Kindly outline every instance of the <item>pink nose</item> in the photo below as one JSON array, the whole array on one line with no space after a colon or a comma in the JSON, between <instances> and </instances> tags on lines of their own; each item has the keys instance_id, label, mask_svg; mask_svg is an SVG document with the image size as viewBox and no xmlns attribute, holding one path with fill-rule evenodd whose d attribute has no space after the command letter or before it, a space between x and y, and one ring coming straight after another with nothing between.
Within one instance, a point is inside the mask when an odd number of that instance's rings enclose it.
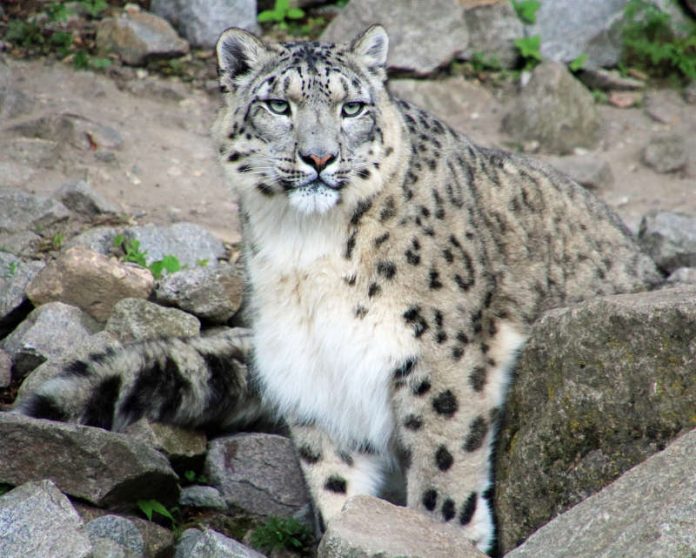
<instances>
[{"instance_id":1,"label":"pink nose","mask_svg":"<svg viewBox=\"0 0 696 558\"><path fill-rule=\"evenodd\" d=\"M328 161L334 157L331 155L319 156L314 154L310 154L309 157L315 164L316 168L321 168L325 167Z\"/></svg>"}]
</instances>

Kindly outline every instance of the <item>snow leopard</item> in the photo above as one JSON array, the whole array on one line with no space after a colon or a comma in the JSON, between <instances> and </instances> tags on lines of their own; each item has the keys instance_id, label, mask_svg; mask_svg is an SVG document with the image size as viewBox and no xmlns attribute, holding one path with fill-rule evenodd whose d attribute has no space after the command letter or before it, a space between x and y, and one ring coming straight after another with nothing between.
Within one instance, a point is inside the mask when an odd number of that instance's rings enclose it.
<instances>
[{"instance_id":1,"label":"snow leopard","mask_svg":"<svg viewBox=\"0 0 696 558\"><path fill-rule=\"evenodd\" d=\"M627 229L605 204L568 178L536 161L478 145L439 119L390 93L387 72L388 36L383 26L373 25L346 44L307 42L270 43L242 29L230 28L221 35L216 48L223 105L213 129L222 166L240 205L251 334L243 339L220 333L201 338L146 342L73 362L63 373L20 402L19 412L119 429L142 416L181 424L234 426L269 412L287 423L322 529L338 515L347 499L358 494L380 495L389 471L403 471L406 504L439 521L458 525L480 550L491 551L496 535L491 503L492 451L514 363L536 318L547 309L574 303L587 297L640 290L659 280L653 262L639 251Z\"/></svg>"}]
</instances>

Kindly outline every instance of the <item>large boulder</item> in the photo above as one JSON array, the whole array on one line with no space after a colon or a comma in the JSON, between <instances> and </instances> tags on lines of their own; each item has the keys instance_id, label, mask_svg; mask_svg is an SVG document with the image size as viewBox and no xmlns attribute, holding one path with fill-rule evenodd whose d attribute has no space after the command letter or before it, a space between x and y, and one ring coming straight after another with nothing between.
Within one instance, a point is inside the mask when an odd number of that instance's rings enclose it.
<instances>
[{"instance_id":1,"label":"large boulder","mask_svg":"<svg viewBox=\"0 0 696 558\"><path fill-rule=\"evenodd\" d=\"M465 7L464 18L470 36L469 47L459 56L464 59L471 59L476 55L482 55L484 60L496 62L502 67L513 68L520 57L514 41L524 36L523 26L509 0L459 0Z\"/></svg>"},{"instance_id":2,"label":"large boulder","mask_svg":"<svg viewBox=\"0 0 696 558\"><path fill-rule=\"evenodd\" d=\"M575 558L595 558L599 556L628 556L662 557L693 556L696 551L696 477L694 470L696 451L696 430L692 430L669 445L666 449L630 470L612 484L555 519L535 533L520 547L507 554L505 558L534 558L546 556L571 556Z\"/></svg>"},{"instance_id":3,"label":"large boulder","mask_svg":"<svg viewBox=\"0 0 696 558\"><path fill-rule=\"evenodd\" d=\"M661 268L667 272L673 271L681 267L696 267L696 217L681 213L653 210L644 216L641 221L638 236L638 240L642 248L657 264Z\"/></svg>"},{"instance_id":4,"label":"large boulder","mask_svg":"<svg viewBox=\"0 0 696 558\"><path fill-rule=\"evenodd\" d=\"M169 21L191 45L206 48L212 48L215 44L222 31L229 27L237 27L252 31L258 31L259 27L256 20L257 12L256 0L152 0L150 8L153 13Z\"/></svg>"},{"instance_id":5,"label":"large boulder","mask_svg":"<svg viewBox=\"0 0 696 558\"><path fill-rule=\"evenodd\" d=\"M82 521L67 498L48 480L39 480L21 485L0 497L0 556L7 558L18 558L27 556L59 558L87 558L93 556L91 543L84 531Z\"/></svg>"},{"instance_id":6,"label":"large boulder","mask_svg":"<svg viewBox=\"0 0 696 558\"><path fill-rule=\"evenodd\" d=\"M463 20L463 9L456 0L384 0L377 2L370 0L352 0L338 16L334 18L322 35L321 40L331 42L346 42L351 40L360 32L375 23L380 22L385 25L389 34L390 42L388 65L391 69L413 72L417 74L427 74L450 62L458 52L465 50L469 42L468 32Z\"/></svg>"},{"instance_id":7,"label":"large boulder","mask_svg":"<svg viewBox=\"0 0 696 558\"><path fill-rule=\"evenodd\" d=\"M663 448L683 429L692 427L696 405L696 375L693 370L696 356L696 287L682 287L646 293L605 297L572 307L550 311L535 324L529 341L521 356L507 406L498 446L497 463L496 506L500 523L500 538L505 551L513 548L546 522L601 489L630 468Z\"/></svg>"},{"instance_id":8,"label":"large boulder","mask_svg":"<svg viewBox=\"0 0 696 558\"><path fill-rule=\"evenodd\" d=\"M483 558L486 556L476 549L459 528L434 521L420 512L407 508L393 505L383 500L367 496L356 496L347 501L341 514L331 521L318 549L318 558L342 558L346 557L365 558Z\"/></svg>"},{"instance_id":9,"label":"large boulder","mask_svg":"<svg viewBox=\"0 0 696 558\"><path fill-rule=\"evenodd\" d=\"M15 485L41 479L50 479L62 492L102 507L119 508L133 506L136 501L143 499L156 499L166 504L174 504L178 498L178 479L165 457L147 445L128 436L91 427L30 418L11 413L0 413L0 437L3 441L3 447L12 448L11 452L0 452L0 482Z\"/></svg>"},{"instance_id":10,"label":"large boulder","mask_svg":"<svg viewBox=\"0 0 696 558\"><path fill-rule=\"evenodd\" d=\"M572 153L576 147L591 148L597 146L601 133L601 119L591 94L569 71L563 64L552 62L543 62L533 71L530 81L522 91L517 101L503 119L502 128L519 143L537 141L542 151L564 155Z\"/></svg>"}]
</instances>

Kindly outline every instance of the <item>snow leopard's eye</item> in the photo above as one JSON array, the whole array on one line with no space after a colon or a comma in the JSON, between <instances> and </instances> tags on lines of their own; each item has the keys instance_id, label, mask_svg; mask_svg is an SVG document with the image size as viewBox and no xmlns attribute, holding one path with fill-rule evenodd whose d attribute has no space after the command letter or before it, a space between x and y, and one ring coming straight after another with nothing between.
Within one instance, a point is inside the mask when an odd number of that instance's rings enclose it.
<instances>
[{"instance_id":1,"label":"snow leopard's eye","mask_svg":"<svg viewBox=\"0 0 696 558\"><path fill-rule=\"evenodd\" d=\"M266 105L268 106L269 110L275 114L282 115L290 115L290 106L288 102L283 100L275 99L271 99L266 101Z\"/></svg>"},{"instance_id":2,"label":"snow leopard's eye","mask_svg":"<svg viewBox=\"0 0 696 558\"><path fill-rule=\"evenodd\" d=\"M365 107L365 103L357 101L352 102L347 102L342 105L341 112L342 117L355 117L362 113Z\"/></svg>"}]
</instances>

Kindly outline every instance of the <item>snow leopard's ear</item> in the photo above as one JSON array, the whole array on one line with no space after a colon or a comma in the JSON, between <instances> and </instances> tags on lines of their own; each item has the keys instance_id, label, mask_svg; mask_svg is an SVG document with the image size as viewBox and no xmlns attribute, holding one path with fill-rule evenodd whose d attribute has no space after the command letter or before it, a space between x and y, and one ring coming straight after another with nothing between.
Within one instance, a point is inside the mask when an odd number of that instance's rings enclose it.
<instances>
[{"instance_id":1,"label":"snow leopard's ear","mask_svg":"<svg viewBox=\"0 0 696 558\"><path fill-rule=\"evenodd\" d=\"M260 68L272 53L271 48L254 34L239 28L229 28L222 33L217 42L216 47L218 71L222 88L234 88L238 79L254 69Z\"/></svg>"},{"instance_id":2,"label":"snow leopard's ear","mask_svg":"<svg viewBox=\"0 0 696 558\"><path fill-rule=\"evenodd\" d=\"M387 33L383 26L377 24L371 26L353 40L350 45L351 50L360 60L366 66L372 70L384 70L386 66L388 51L389 41Z\"/></svg>"}]
</instances>

